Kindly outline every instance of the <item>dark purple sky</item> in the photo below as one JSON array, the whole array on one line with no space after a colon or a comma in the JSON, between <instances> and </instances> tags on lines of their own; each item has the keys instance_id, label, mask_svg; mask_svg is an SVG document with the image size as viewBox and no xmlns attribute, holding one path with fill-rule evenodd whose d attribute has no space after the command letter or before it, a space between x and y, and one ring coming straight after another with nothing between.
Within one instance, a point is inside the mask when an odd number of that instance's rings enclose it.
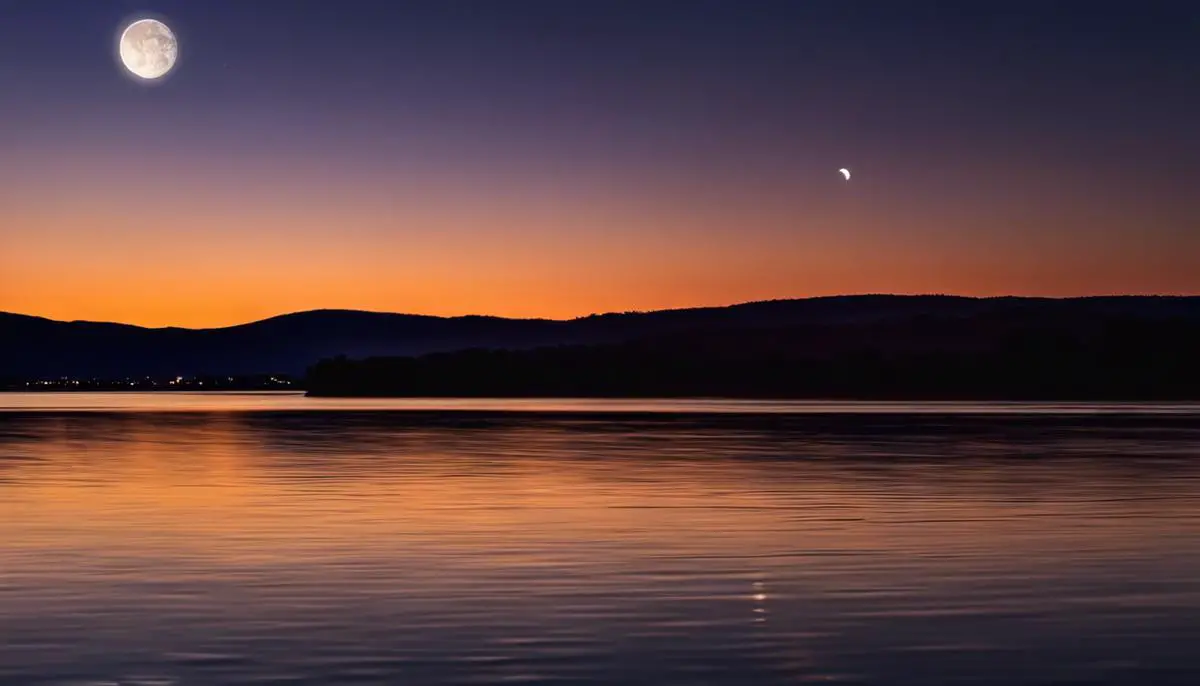
<instances>
[{"instance_id":1,"label":"dark purple sky","mask_svg":"<svg viewBox=\"0 0 1200 686\"><path fill-rule=\"evenodd\" d=\"M865 291L1047 294L1200 292L1200 64L1200 2L874 2L847 0L606 1L166 0L0 0L0 310L155 324L220 324L312 307L550 316ZM164 18L181 38L181 63L163 83L148 88L126 77L113 55L122 23L147 13ZM855 172L848 184L836 172L841 166Z\"/></svg>"}]
</instances>

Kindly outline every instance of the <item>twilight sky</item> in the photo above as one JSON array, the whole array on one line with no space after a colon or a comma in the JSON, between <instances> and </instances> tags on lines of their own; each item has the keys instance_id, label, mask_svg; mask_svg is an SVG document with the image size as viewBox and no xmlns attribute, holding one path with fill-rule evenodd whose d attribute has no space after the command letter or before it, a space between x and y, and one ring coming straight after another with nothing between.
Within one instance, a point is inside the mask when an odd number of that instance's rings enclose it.
<instances>
[{"instance_id":1,"label":"twilight sky","mask_svg":"<svg viewBox=\"0 0 1200 686\"><path fill-rule=\"evenodd\" d=\"M722 304L750 300L861 292L1060 295L1200 292L1200 3L1045 0L957 3L922 0L203 0L0 0L0 309L64 319L114 320L148 325L221 326L297 310L328 307L440 314L570 317L600 311ZM180 64L163 84L135 84L115 61L115 40L124 23L147 12L166 19L180 37Z\"/></svg>"}]
</instances>

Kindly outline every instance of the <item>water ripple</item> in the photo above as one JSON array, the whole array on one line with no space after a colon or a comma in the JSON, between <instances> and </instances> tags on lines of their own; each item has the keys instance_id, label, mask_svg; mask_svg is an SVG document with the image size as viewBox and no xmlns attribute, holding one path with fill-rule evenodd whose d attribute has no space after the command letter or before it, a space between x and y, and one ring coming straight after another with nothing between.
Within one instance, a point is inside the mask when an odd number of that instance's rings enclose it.
<instances>
[{"instance_id":1,"label":"water ripple","mask_svg":"<svg viewBox=\"0 0 1200 686\"><path fill-rule=\"evenodd\" d=\"M1200 672L1200 425L1188 414L1056 415L950 413L710 417L534 414L462 418L382 412L55 412L0 414L0 685L49 685L606 683L623 684L1196 684Z\"/></svg>"}]
</instances>

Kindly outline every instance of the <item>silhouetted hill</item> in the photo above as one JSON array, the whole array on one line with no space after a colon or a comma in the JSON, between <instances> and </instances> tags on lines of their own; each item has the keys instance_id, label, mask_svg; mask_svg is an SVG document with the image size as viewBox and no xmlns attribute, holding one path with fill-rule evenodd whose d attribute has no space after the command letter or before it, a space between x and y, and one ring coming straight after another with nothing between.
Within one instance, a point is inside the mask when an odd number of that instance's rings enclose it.
<instances>
[{"instance_id":1,"label":"silhouetted hill","mask_svg":"<svg viewBox=\"0 0 1200 686\"><path fill-rule=\"evenodd\" d=\"M55 321L40 318L0 313L0 378L28 378L52 376L116 377L212 374L247 375L266 373L299 374L318 360L342 356L351 358L414 356L472 348L515 349L567 345L603 345L704 332L745 340L745 330L768 328L817 331L832 327L921 321L922 316L952 320L993 316L1049 320L1123 316L1144 320L1200 320L1200 297L1117 297L1069 299L1001 298L978 299L949 296L889 296L879 295L769 301L722 307L598 315L567 321L509 319L477 316L453 318L331 310L297 313L228 328L197 330L175 328L151 329L117 324Z\"/></svg>"},{"instance_id":2,"label":"silhouetted hill","mask_svg":"<svg viewBox=\"0 0 1200 686\"><path fill-rule=\"evenodd\" d=\"M1019 307L950 314L915 311L905 316L846 318L789 325L698 328L614 344L548 347L529 350L472 350L410 358L340 359L323 361L310 371L307 388L315 395L509 396L673 396L956 399L1200 399L1200 318L1180 311L1157 310L1151 314L1133 313L1124 308L1029 308Z\"/></svg>"},{"instance_id":3,"label":"silhouetted hill","mask_svg":"<svg viewBox=\"0 0 1200 686\"><path fill-rule=\"evenodd\" d=\"M556 342L556 322L475 317L445 318L350 311L314 311L281 316L245 325L215 329L149 328L86 322L61 322L17 315L0 315L0 377L89 376L109 377L214 374L301 373L315 361L330 356L408 355L480 345L506 347Z\"/></svg>"}]
</instances>

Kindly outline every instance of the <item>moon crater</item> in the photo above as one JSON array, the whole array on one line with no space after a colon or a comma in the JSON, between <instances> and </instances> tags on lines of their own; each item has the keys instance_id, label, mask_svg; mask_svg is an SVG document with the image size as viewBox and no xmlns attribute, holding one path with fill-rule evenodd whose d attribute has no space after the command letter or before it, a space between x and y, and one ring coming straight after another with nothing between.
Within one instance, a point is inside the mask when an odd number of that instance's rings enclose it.
<instances>
[{"instance_id":1,"label":"moon crater","mask_svg":"<svg viewBox=\"0 0 1200 686\"><path fill-rule=\"evenodd\" d=\"M119 44L120 59L127 70L139 79L154 80L164 77L175 65L178 55L178 43L174 34L168 26L162 22L154 19L142 19L132 23L122 32Z\"/></svg>"}]
</instances>

